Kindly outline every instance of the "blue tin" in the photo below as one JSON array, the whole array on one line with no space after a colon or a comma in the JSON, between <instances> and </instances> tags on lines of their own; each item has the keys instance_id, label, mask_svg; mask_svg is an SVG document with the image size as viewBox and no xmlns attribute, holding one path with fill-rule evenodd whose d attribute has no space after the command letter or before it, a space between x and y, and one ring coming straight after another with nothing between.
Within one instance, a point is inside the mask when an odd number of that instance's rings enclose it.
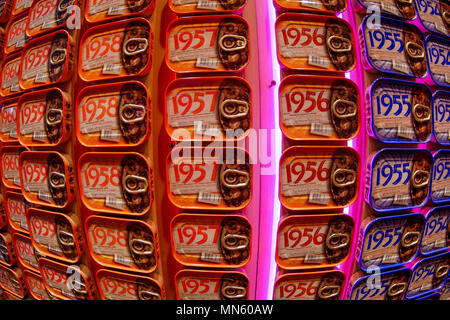
<instances>
[{"instance_id":1,"label":"blue tin","mask_svg":"<svg viewBox=\"0 0 450 320\"><path fill-rule=\"evenodd\" d=\"M449 216L450 218L450 206L445 206L443 207L437 207L432 209L427 213L426 218L425 225L423 229L422 238L420 248L421 253L424 255L428 255L435 254L440 252L447 251L450 247Z\"/></svg>"},{"instance_id":2,"label":"blue tin","mask_svg":"<svg viewBox=\"0 0 450 320\"><path fill-rule=\"evenodd\" d=\"M450 149L443 149L438 151L434 154L433 161L432 173L431 188L431 198L434 203L441 203L450 201Z\"/></svg>"},{"instance_id":3,"label":"blue tin","mask_svg":"<svg viewBox=\"0 0 450 320\"><path fill-rule=\"evenodd\" d=\"M376 218L370 217L363 221L360 228L360 238L358 242L358 247L356 252L360 267L365 273L370 268L376 267L382 270L393 268L404 265L412 261L418 254L425 219L422 214L415 213L393 216Z\"/></svg>"},{"instance_id":4,"label":"blue tin","mask_svg":"<svg viewBox=\"0 0 450 320\"><path fill-rule=\"evenodd\" d=\"M367 130L369 135L385 143L426 143L431 140L433 127L432 124L432 94L429 88L425 85L410 81L404 81L395 79L383 78L378 78L367 91L366 97L366 101L368 120Z\"/></svg>"},{"instance_id":5,"label":"blue tin","mask_svg":"<svg viewBox=\"0 0 450 320\"><path fill-rule=\"evenodd\" d=\"M408 287L406 293L406 299L412 299L430 293L441 288L447 280L450 262L450 253L444 253L437 256L421 259L412 267L412 274L408 284Z\"/></svg>"},{"instance_id":6,"label":"blue tin","mask_svg":"<svg viewBox=\"0 0 450 320\"><path fill-rule=\"evenodd\" d=\"M376 212L389 212L401 210L407 210L421 207L428 201L431 177L432 157L431 153L427 150L411 149L383 149L370 155L367 162L365 193L365 200Z\"/></svg>"},{"instance_id":7,"label":"blue tin","mask_svg":"<svg viewBox=\"0 0 450 320\"><path fill-rule=\"evenodd\" d=\"M429 76L425 80L426 84L437 86L450 87L450 42L446 39L433 35L428 35L426 39L427 64L428 68L428 72Z\"/></svg>"},{"instance_id":8,"label":"blue tin","mask_svg":"<svg viewBox=\"0 0 450 320\"><path fill-rule=\"evenodd\" d=\"M369 28L368 23L376 23L377 19L372 19L371 16L366 16L363 20L359 32L359 36L362 46L364 66L369 71L373 71L410 77L425 78L427 75L427 69L425 47L425 42L422 32L415 26L405 22L384 17L379 18L380 25L375 24ZM405 45L404 40L406 32L412 36L416 37L416 41L408 41ZM414 62L415 69L413 70L411 66Z\"/></svg>"}]
</instances>

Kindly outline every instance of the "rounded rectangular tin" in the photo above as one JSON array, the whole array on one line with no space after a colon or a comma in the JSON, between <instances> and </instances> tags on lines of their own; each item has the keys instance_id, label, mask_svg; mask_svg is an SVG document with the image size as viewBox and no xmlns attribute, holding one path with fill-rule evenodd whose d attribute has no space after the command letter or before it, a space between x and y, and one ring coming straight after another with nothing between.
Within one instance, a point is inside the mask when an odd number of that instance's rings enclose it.
<instances>
[{"instance_id":1,"label":"rounded rectangular tin","mask_svg":"<svg viewBox=\"0 0 450 320\"><path fill-rule=\"evenodd\" d=\"M252 240L252 230L250 222L242 216L236 215L219 215L197 214L182 214L176 216L171 222L171 244L172 252L175 258L180 264L193 267L220 268L241 268L249 262L251 254Z\"/></svg>"},{"instance_id":2,"label":"rounded rectangular tin","mask_svg":"<svg viewBox=\"0 0 450 320\"><path fill-rule=\"evenodd\" d=\"M418 18L416 21L425 32L430 32L437 33L444 36L449 36L450 34L449 24L450 20L448 20L450 11L449 5L444 3L444 1L436 0L429 0L425 1L415 1L416 7L418 14ZM446 20L441 13L441 11L447 12L445 14Z\"/></svg>"},{"instance_id":3,"label":"rounded rectangular tin","mask_svg":"<svg viewBox=\"0 0 450 320\"><path fill-rule=\"evenodd\" d=\"M28 21L28 15L29 14L25 13L21 15L13 18L9 23L6 29L4 44L3 51L5 56L22 49L25 46L27 38L25 34L26 29Z\"/></svg>"},{"instance_id":4,"label":"rounded rectangular tin","mask_svg":"<svg viewBox=\"0 0 450 320\"><path fill-rule=\"evenodd\" d=\"M19 267L13 268L8 268L4 266L0 265L0 286L7 292L11 293L16 296L22 299L26 296L27 290L23 281L22 276L22 271Z\"/></svg>"},{"instance_id":5,"label":"rounded rectangular tin","mask_svg":"<svg viewBox=\"0 0 450 320\"><path fill-rule=\"evenodd\" d=\"M430 190L430 194L431 200L435 203L440 203L445 202L450 200L450 149L441 149L434 154L433 159L432 176Z\"/></svg>"}]
</instances>

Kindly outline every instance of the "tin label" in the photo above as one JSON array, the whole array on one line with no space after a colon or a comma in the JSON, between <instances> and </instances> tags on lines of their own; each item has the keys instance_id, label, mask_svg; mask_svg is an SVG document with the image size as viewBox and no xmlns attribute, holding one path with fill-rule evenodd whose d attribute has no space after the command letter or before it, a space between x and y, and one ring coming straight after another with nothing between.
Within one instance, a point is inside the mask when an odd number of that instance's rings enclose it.
<instances>
[{"instance_id":1,"label":"tin label","mask_svg":"<svg viewBox=\"0 0 450 320\"><path fill-rule=\"evenodd\" d=\"M9 197L8 196L7 203L7 207L10 220L16 224L17 224L23 229L27 231L29 230L26 218L26 213L27 207L25 201L26 200Z\"/></svg>"},{"instance_id":2,"label":"tin label","mask_svg":"<svg viewBox=\"0 0 450 320\"><path fill-rule=\"evenodd\" d=\"M36 160L32 162L30 161L24 161L22 166L23 188L29 193L36 193L42 196L40 199L44 201L47 199L50 204L52 198L50 192L48 184L48 166L46 161L40 160L42 161Z\"/></svg>"},{"instance_id":3,"label":"tin label","mask_svg":"<svg viewBox=\"0 0 450 320\"><path fill-rule=\"evenodd\" d=\"M11 26L8 30L8 32L6 42L6 47L7 51L11 52L16 50L17 49L24 47L25 43L25 35L28 19L28 17L24 17L23 19L17 21L13 24Z\"/></svg>"},{"instance_id":4,"label":"tin label","mask_svg":"<svg viewBox=\"0 0 450 320\"><path fill-rule=\"evenodd\" d=\"M71 291L70 287L68 283L69 272L74 273L68 268L65 273L60 270L53 268L49 266L44 266L40 269L42 270L42 275L44 279L48 286L55 290L60 294L65 296L71 299L76 299L75 295Z\"/></svg>"},{"instance_id":5,"label":"tin label","mask_svg":"<svg viewBox=\"0 0 450 320\"><path fill-rule=\"evenodd\" d=\"M48 217L42 216L38 217L34 215L30 217L31 231L34 241L45 248L45 249L58 256L64 256L64 254L60 247L59 242L56 235L56 225L54 219Z\"/></svg>"},{"instance_id":6,"label":"tin label","mask_svg":"<svg viewBox=\"0 0 450 320\"><path fill-rule=\"evenodd\" d=\"M122 279L118 279L113 277L103 277L100 279L101 289L104 296L109 300L139 300L138 293L138 289L136 283L131 281L126 281Z\"/></svg>"},{"instance_id":7,"label":"tin label","mask_svg":"<svg viewBox=\"0 0 450 320\"><path fill-rule=\"evenodd\" d=\"M13 138L17 138L17 104L13 104L13 105L4 106L1 111L1 130L2 136L5 136L9 138L9 139Z\"/></svg>"},{"instance_id":8,"label":"tin label","mask_svg":"<svg viewBox=\"0 0 450 320\"><path fill-rule=\"evenodd\" d=\"M437 208L432 211L427 218L424 230L421 244L421 248L422 252L427 253L431 253L435 251L442 250L449 246L447 238L447 234L450 212L450 208Z\"/></svg>"},{"instance_id":9,"label":"tin label","mask_svg":"<svg viewBox=\"0 0 450 320\"><path fill-rule=\"evenodd\" d=\"M442 17L440 10L440 5L439 0L429 0L425 1L421 0L419 1L415 1L419 13L420 19L425 28L431 31L440 33L448 36L449 34Z\"/></svg>"},{"instance_id":10,"label":"tin label","mask_svg":"<svg viewBox=\"0 0 450 320\"><path fill-rule=\"evenodd\" d=\"M371 6L377 6L381 10L389 13L399 17L403 17L402 13L401 13L396 4L396 0L358 0L367 8Z\"/></svg>"},{"instance_id":11,"label":"tin label","mask_svg":"<svg viewBox=\"0 0 450 320\"><path fill-rule=\"evenodd\" d=\"M221 279L212 276L203 278L191 276L187 277L181 277L177 282L178 293L181 300L217 300L221 298L220 287L221 289Z\"/></svg>"},{"instance_id":12,"label":"tin label","mask_svg":"<svg viewBox=\"0 0 450 320\"><path fill-rule=\"evenodd\" d=\"M445 92L439 93L435 96L434 103L434 132L436 140L440 143L450 144L450 95Z\"/></svg>"},{"instance_id":13,"label":"tin label","mask_svg":"<svg viewBox=\"0 0 450 320\"><path fill-rule=\"evenodd\" d=\"M51 42L43 45L33 48L25 54L22 66L21 78L24 80L34 79L34 83L43 83L47 82L49 77L48 70L48 62L51 46Z\"/></svg>"},{"instance_id":14,"label":"tin label","mask_svg":"<svg viewBox=\"0 0 450 320\"><path fill-rule=\"evenodd\" d=\"M30 8L32 6L33 0L16 0L15 3L14 11L19 11L20 9L24 10Z\"/></svg>"},{"instance_id":15,"label":"tin label","mask_svg":"<svg viewBox=\"0 0 450 320\"><path fill-rule=\"evenodd\" d=\"M308 279L294 280L284 281L276 285L274 291L274 300L317 300L317 292L321 282L321 278L311 278L313 279Z\"/></svg>"},{"instance_id":16,"label":"tin label","mask_svg":"<svg viewBox=\"0 0 450 320\"><path fill-rule=\"evenodd\" d=\"M20 177L19 154L17 153L4 153L2 156L2 170L3 178L6 180L12 180L11 182L19 181L19 185L16 187L20 187Z\"/></svg>"},{"instance_id":17,"label":"tin label","mask_svg":"<svg viewBox=\"0 0 450 320\"><path fill-rule=\"evenodd\" d=\"M28 29L32 30L36 28L43 29L47 29L52 28L56 26L56 11L59 0L41 0L35 4L31 11L29 15L30 20Z\"/></svg>"},{"instance_id":18,"label":"tin label","mask_svg":"<svg viewBox=\"0 0 450 320\"><path fill-rule=\"evenodd\" d=\"M38 263L35 254L34 248L31 241L27 239L20 239L16 238L16 245L19 257L24 261L31 266L36 269L38 268Z\"/></svg>"},{"instance_id":19,"label":"tin label","mask_svg":"<svg viewBox=\"0 0 450 320\"><path fill-rule=\"evenodd\" d=\"M110 132L111 135L117 135L120 140L121 135L118 117L118 107L120 99L120 94L100 94L98 95L88 96L82 100L78 109L79 128L82 134L91 134L96 133L101 135L102 132Z\"/></svg>"},{"instance_id":20,"label":"tin label","mask_svg":"<svg viewBox=\"0 0 450 320\"><path fill-rule=\"evenodd\" d=\"M351 296L350 300L386 300L389 287L394 280L399 278L399 273L393 273L385 274L381 274L381 280L380 286L373 285L372 281L367 278L365 278L357 283L352 289ZM408 280L405 279L401 281L406 285Z\"/></svg>"},{"instance_id":21,"label":"tin label","mask_svg":"<svg viewBox=\"0 0 450 320\"><path fill-rule=\"evenodd\" d=\"M431 195L433 200L438 201L444 201L450 199L450 152L442 152L442 150L434 160L433 167L432 179L431 188Z\"/></svg>"},{"instance_id":22,"label":"tin label","mask_svg":"<svg viewBox=\"0 0 450 320\"><path fill-rule=\"evenodd\" d=\"M31 135L34 137L42 137L45 142L47 138L47 134L45 130L45 122L44 115L46 108L46 102L45 98L37 100L28 102L22 105L20 109L19 116L19 127L21 136L27 135Z\"/></svg>"},{"instance_id":23,"label":"tin label","mask_svg":"<svg viewBox=\"0 0 450 320\"><path fill-rule=\"evenodd\" d=\"M448 271L448 258L444 256L423 260L414 268L409 285L407 291L406 296L409 298L417 295L426 293L433 290L437 288L447 279ZM443 273L438 282L435 275L440 271L445 269L446 266L446 273Z\"/></svg>"},{"instance_id":24,"label":"tin label","mask_svg":"<svg viewBox=\"0 0 450 320\"><path fill-rule=\"evenodd\" d=\"M13 60L4 65L2 72L2 87L3 95L16 93L20 91L19 80L20 61L20 57Z\"/></svg>"},{"instance_id":25,"label":"tin label","mask_svg":"<svg viewBox=\"0 0 450 320\"><path fill-rule=\"evenodd\" d=\"M313 224L309 225L297 225L289 226L278 232L278 256L282 259L303 258L305 264L310 263L319 264L325 261L325 247L324 245L326 236L328 229L328 224L319 225L317 224Z\"/></svg>"},{"instance_id":26,"label":"tin label","mask_svg":"<svg viewBox=\"0 0 450 320\"><path fill-rule=\"evenodd\" d=\"M33 294L38 297L42 300L51 300L50 296L48 294L43 281L42 278L29 274L24 278Z\"/></svg>"},{"instance_id":27,"label":"tin label","mask_svg":"<svg viewBox=\"0 0 450 320\"><path fill-rule=\"evenodd\" d=\"M427 42L428 59L430 71L434 81L439 85L444 86L450 86L450 59L449 44L446 42L439 42L433 39L429 39Z\"/></svg>"}]
</instances>

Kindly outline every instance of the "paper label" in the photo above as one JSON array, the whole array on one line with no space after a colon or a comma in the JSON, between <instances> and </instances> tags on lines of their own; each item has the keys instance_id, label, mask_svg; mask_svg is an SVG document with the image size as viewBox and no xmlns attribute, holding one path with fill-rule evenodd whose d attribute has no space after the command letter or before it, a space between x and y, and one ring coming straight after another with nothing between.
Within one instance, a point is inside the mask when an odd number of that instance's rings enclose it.
<instances>
[{"instance_id":1,"label":"paper label","mask_svg":"<svg viewBox=\"0 0 450 320\"><path fill-rule=\"evenodd\" d=\"M36 3L30 12L29 16L30 20L28 29L31 30L40 27L41 29L45 29L50 28L56 26L56 9L58 4L58 0L43 0Z\"/></svg>"},{"instance_id":2,"label":"paper label","mask_svg":"<svg viewBox=\"0 0 450 320\"><path fill-rule=\"evenodd\" d=\"M40 299L45 300L50 300L50 296L48 294L42 279L31 274L28 274L26 278L23 279L27 282L29 288L30 288L34 295L38 296Z\"/></svg>"},{"instance_id":3,"label":"paper label","mask_svg":"<svg viewBox=\"0 0 450 320\"><path fill-rule=\"evenodd\" d=\"M137 293L137 287L136 283L129 281L124 280L110 277L102 277L100 279L101 289L104 296L109 300L139 300Z\"/></svg>"},{"instance_id":4,"label":"paper label","mask_svg":"<svg viewBox=\"0 0 450 320\"><path fill-rule=\"evenodd\" d=\"M174 62L187 61L198 61L199 58L213 58L217 59L217 40L218 28L217 24L202 24L204 25L186 27L173 31L169 35L168 52L170 61Z\"/></svg>"},{"instance_id":5,"label":"paper label","mask_svg":"<svg viewBox=\"0 0 450 320\"><path fill-rule=\"evenodd\" d=\"M435 96L434 105L434 115L433 113L434 119L433 123L434 125L434 133L437 141L441 143L450 143L450 96L445 93L440 93Z\"/></svg>"},{"instance_id":6,"label":"paper label","mask_svg":"<svg viewBox=\"0 0 450 320\"><path fill-rule=\"evenodd\" d=\"M60 248L58 240L56 234L56 225L53 219L48 217L40 216L41 217L34 216L30 216L31 231L34 241L42 246L46 247L47 250L58 256L65 256Z\"/></svg>"},{"instance_id":7,"label":"paper label","mask_svg":"<svg viewBox=\"0 0 450 320\"><path fill-rule=\"evenodd\" d=\"M94 15L100 13L107 12L107 15L110 15L123 14L127 12L127 4L125 0L89 0L89 5L88 9L89 15Z\"/></svg>"},{"instance_id":8,"label":"paper label","mask_svg":"<svg viewBox=\"0 0 450 320\"><path fill-rule=\"evenodd\" d=\"M47 43L27 51L24 57L22 64L22 79L24 80L33 79L38 80L34 83L45 83L48 79L48 61L51 47L51 43Z\"/></svg>"},{"instance_id":9,"label":"paper label","mask_svg":"<svg viewBox=\"0 0 450 320\"><path fill-rule=\"evenodd\" d=\"M444 200L449 197L448 190L450 186L450 152L441 152L438 157L435 157L433 165L433 170L431 188L431 194L434 200Z\"/></svg>"},{"instance_id":10,"label":"paper label","mask_svg":"<svg viewBox=\"0 0 450 320\"><path fill-rule=\"evenodd\" d=\"M27 240L17 239L16 237L16 246L18 250L18 254L20 258L24 261L25 261L30 265L36 268L37 268L38 264L33 245L32 245L31 241Z\"/></svg>"},{"instance_id":11,"label":"paper label","mask_svg":"<svg viewBox=\"0 0 450 320\"><path fill-rule=\"evenodd\" d=\"M17 133L17 105L10 105L12 106L7 106L2 108L1 113L1 130L2 134L9 133L10 136L15 136L13 135Z\"/></svg>"},{"instance_id":12,"label":"paper label","mask_svg":"<svg viewBox=\"0 0 450 320\"><path fill-rule=\"evenodd\" d=\"M197 7L197 9L212 10L218 10L219 8L219 3L218 1L210 0L198 0Z\"/></svg>"},{"instance_id":13,"label":"paper label","mask_svg":"<svg viewBox=\"0 0 450 320\"><path fill-rule=\"evenodd\" d=\"M20 182L20 177L19 154L15 153L4 153L2 156L2 172L4 179L9 180L14 180L19 179Z\"/></svg>"},{"instance_id":14,"label":"paper label","mask_svg":"<svg viewBox=\"0 0 450 320\"><path fill-rule=\"evenodd\" d=\"M42 270L42 275L44 279L48 286L57 291L61 294L70 298L74 299L75 297L71 292L68 282L68 275L60 270L53 268L49 266L44 266L40 269ZM67 272L72 272L68 267Z\"/></svg>"},{"instance_id":15,"label":"paper label","mask_svg":"<svg viewBox=\"0 0 450 320\"><path fill-rule=\"evenodd\" d=\"M311 57L313 60L319 58L316 63L320 60L326 61L320 63L321 68L326 63L330 64L331 62L329 58L325 43L325 38L326 30L325 26L312 25L305 22L301 24L293 22L287 26L277 29L277 40L280 53L283 58L307 58Z\"/></svg>"},{"instance_id":16,"label":"paper label","mask_svg":"<svg viewBox=\"0 0 450 320\"><path fill-rule=\"evenodd\" d=\"M321 283L321 279L313 278L315 279L308 279L294 280L284 281L276 285L274 291L274 300L317 300L317 291Z\"/></svg>"},{"instance_id":17,"label":"paper label","mask_svg":"<svg viewBox=\"0 0 450 320\"><path fill-rule=\"evenodd\" d=\"M12 51L13 50L23 47L25 44L25 36L26 28L28 20L28 16L24 18L15 22L9 29L6 42L7 44L7 48Z\"/></svg>"},{"instance_id":18,"label":"paper label","mask_svg":"<svg viewBox=\"0 0 450 320\"><path fill-rule=\"evenodd\" d=\"M421 245L422 251L427 253L447 247L447 231L449 220L450 213L450 209L446 208L438 208L431 212L431 213L427 218L423 233Z\"/></svg>"},{"instance_id":19,"label":"paper label","mask_svg":"<svg viewBox=\"0 0 450 320\"><path fill-rule=\"evenodd\" d=\"M26 230L28 230L27 220L26 219L26 207L25 202L23 199L11 198L8 197L7 201L7 205L8 213L10 220L15 223L22 227L22 226L26 226Z\"/></svg>"},{"instance_id":20,"label":"paper label","mask_svg":"<svg viewBox=\"0 0 450 320\"><path fill-rule=\"evenodd\" d=\"M205 253L221 255L220 240L220 225L202 224L181 224L181 223L174 226L172 230L172 235L174 242L175 251L180 255L189 254L201 254Z\"/></svg>"},{"instance_id":21,"label":"paper label","mask_svg":"<svg viewBox=\"0 0 450 320\"><path fill-rule=\"evenodd\" d=\"M127 231L114 226L110 226L93 224L88 229L90 243L95 254L103 256L106 256L111 259L116 263L121 265L132 266L133 260L129 252Z\"/></svg>"},{"instance_id":22,"label":"paper label","mask_svg":"<svg viewBox=\"0 0 450 320\"><path fill-rule=\"evenodd\" d=\"M101 131L111 132L110 136L114 136L114 133L119 134L119 140L121 135L120 131L118 115L118 109L120 98L119 94L108 93L110 94L103 94L85 97L81 102L78 111L79 130L83 134L91 134L93 133L98 134L103 132ZM107 136L105 132L104 136Z\"/></svg>"},{"instance_id":23,"label":"paper label","mask_svg":"<svg viewBox=\"0 0 450 320\"><path fill-rule=\"evenodd\" d=\"M325 249L324 245L326 236L328 229L328 224L321 225L317 224L313 225L295 225L289 226L278 232L278 255L281 259L302 258L306 260L308 256L314 256L318 259L312 263L321 263L325 258ZM311 261L305 261L303 263L311 263Z\"/></svg>"},{"instance_id":24,"label":"paper label","mask_svg":"<svg viewBox=\"0 0 450 320\"><path fill-rule=\"evenodd\" d=\"M406 295L407 297L411 297L420 294L422 294L433 289L435 289L433 285L436 270L439 264L446 261L445 257L438 257L424 260L415 266L409 284ZM444 279L448 277L444 275Z\"/></svg>"},{"instance_id":25,"label":"paper label","mask_svg":"<svg viewBox=\"0 0 450 320\"><path fill-rule=\"evenodd\" d=\"M96 35L90 36L84 43L82 49L82 71L88 71L96 69L102 69L102 72L108 74L119 74L122 67L122 57L121 59L123 37L124 35L124 30L115 30Z\"/></svg>"},{"instance_id":26,"label":"paper label","mask_svg":"<svg viewBox=\"0 0 450 320\"><path fill-rule=\"evenodd\" d=\"M427 43L428 59L428 63L430 71L434 81L439 85L448 86L447 78L450 73L450 47L448 43L444 42L437 42L431 38Z\"/></svg>"},{"instance_id":27,"label":"paper label","mask_svg":"<svg viewBox=\"0 0 450 320\"><path fill-rule=\"evenodd\" d=\"M440 7L439 0L428 0L426 1L420 1L416 3L416 7L417 7L421 22L426 28L432 31L438 31L438 32L448 36L449 34L446 28L442 17L440 11Z\"/></svg>"},{"instance_id":28,"label":"paper label","mask_svg":"<svg viewBox=\"0 0 450 320\"><path fill-rule=\"evenodd\" d=\"M32 162L30 161L24 161L22 168L23 186L26 192L33 193L50 194L48 183L48 167L46 161L40 161L36 160Z\"/></svg>"},{"instance_id":29,"label":"paper label","mask_svg":"<svg viewBox=\"0 0 450 320\"><path fill-rule=\"evenodd\" d=\"M203 278L196 277L190 276L192 277L184 277L180 278L177 282L178 292L181 300L217 300L221 296L220 292L221 284L221 278L211 278L213 277Z\"/></svg>"},{"instance_id":30,"label":"paper label","mask_svg":"<svg viewBox=\"0 0 450 320\"><path fill-rule=\"evenodd\" d=\"M33 136L38 135L44 135L44 142L46 137L45 126L45 120L44 116L46 108L46 103L45 99L41 100L31 101L22 105L19 116L19 126L21 135L25 135L32 134Z\"/></svg>"},{"instance_id":31,"label":"paper label","mask_svg":"<svg viewBox=\"0 0 450 320\"><path fill-rule=\"evenodd\" d=\"M7 63L4 67L2 71L2 90L4 91L8 89L12 92L16 92L20 90L19 82L20 58L20 57Z\"/></svg>"},{"instance_id":32,"label":"paper label","mask_svg":"<svg viewBox=\"0 0 450 320\"><path fill-rule=\"evenodd\" d=\"M82 191L85 197L89 199L107 199L107 198L123 200L121 185L121 173L122 169L120 165L112 165L114 164L107 165L87 164L81 169L82 183Z\"/></svg>"}]
</instances>

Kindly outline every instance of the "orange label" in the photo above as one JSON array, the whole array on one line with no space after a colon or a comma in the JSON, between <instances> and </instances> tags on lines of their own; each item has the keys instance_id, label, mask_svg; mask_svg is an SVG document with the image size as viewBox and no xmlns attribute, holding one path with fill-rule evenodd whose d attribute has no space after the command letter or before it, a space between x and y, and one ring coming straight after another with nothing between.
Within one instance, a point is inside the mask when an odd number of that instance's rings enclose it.
<instances>
[{"instance_id":1,"label":"orange label","mask_svg":"<svg viewBox=\"0 0 450 320\"><path fill-rule=\"evenodd\" d=\"M25 34L28 20L28 16L25 16L24 18L17 21L12 24L8 30L8 33L6 39L6 52L9 53L21 48L24 47L25 43Z\"/></svg>"},{"instance_id":2,"label":"orange label","mask_svg":"<svg viewBox=\"0 0 450 320\"><path fill-rule=\"evenodd\" d=\"M2 108L1 113L1 134L2 138L6 140L9 139L17 139L17 104L10 104L12 105L5 106Z\"/></svg>"},{"instance_id":3,"label":"orange label","mask_svg":"<svg viewBox=\"0 0 450 320\"><path fill-rule=\"evenodd\" d=\"M2 92L3 96L16 93L20 91L19 80L20 63L21 59L19 57L5 64L2 70Z\"/></svg>"},{"instance_id":4,"label":"orange label","mask_svg":"<svg viewBox=\"0 0 450 320\"><path fill-rule=\"evenodd\" d=\"M19 154L17 153L4 153L2 156L2 169L3 179L11 183L7 186L12 186L10 185L21 188L20 172L19 159Z\"/></svg>"}]
</instances>

